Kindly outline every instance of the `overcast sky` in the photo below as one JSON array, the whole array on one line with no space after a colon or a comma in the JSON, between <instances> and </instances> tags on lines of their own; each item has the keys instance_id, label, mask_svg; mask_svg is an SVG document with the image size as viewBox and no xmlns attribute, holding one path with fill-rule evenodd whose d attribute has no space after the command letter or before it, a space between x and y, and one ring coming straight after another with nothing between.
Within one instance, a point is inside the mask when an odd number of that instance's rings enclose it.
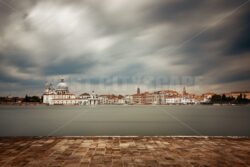
<instances>
[{"instance_id":1,"label":"overcast sky","mask_svg":"<svg viewBox=\"0 0 250 167\"><path fill-rule=\"evenodd\" d=\"M250 27L249 23L250 13L250 2L246 0L137 0L133 1L123 0L40 0L0 0L0 95L22 95L27 94L41 95L46 81L52 82L56 85L58 80L63 77L67 81L71 91L75 93L89 92L94 90L98 93L119 93L123 94L136 92L136 87L141 87L142 91L149 90L170 89L179 89L186 85L189 91L200 93L210 91L218 92L250 90Z\"/></svg>"}]
</instances>

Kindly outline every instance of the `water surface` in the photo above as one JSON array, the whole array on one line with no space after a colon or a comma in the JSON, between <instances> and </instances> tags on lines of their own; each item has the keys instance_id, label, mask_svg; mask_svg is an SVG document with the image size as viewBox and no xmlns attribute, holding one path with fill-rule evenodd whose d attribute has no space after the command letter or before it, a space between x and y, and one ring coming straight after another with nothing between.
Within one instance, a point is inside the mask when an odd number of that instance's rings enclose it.
<instances>
[{"instance_id":1,"label":"water surface","mask_svg":"<svg viewBox=\"0 0 250 167\"><path fill-rule=\"evenodd\" d=\"M0 106L0 136L85 136L107 136L111 135L116 136L151 136L155 135L166 136L174 135L179 136L197 136L201 135L208 136L250 136L250 106L204 106L200 105L188 106L110 106L105 106L20 106Z\"/></svg>"}]
</instances>

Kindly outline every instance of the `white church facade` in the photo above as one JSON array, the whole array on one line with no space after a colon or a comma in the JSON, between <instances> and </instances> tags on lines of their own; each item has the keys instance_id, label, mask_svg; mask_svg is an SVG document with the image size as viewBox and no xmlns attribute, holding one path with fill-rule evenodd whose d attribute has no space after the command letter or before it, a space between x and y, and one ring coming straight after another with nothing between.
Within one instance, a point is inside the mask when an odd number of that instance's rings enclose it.
<instances>
[{"instance_id":1,"label":"white church facade","mask_svg":"<svg viewBox=\"0 0 250 167\"><path fill-rule=\"evenodd\" d=\"M44 104L53 105L95 105L99 104L99 100L98 95L93 92L91 93L93 94L86 94L88 93L81 94L78 98L75 94L71 93L70 92L67 83L64 82L64 79L61 79L61 80L56 87L55 89L52 84L46 84L45 87L45 91L43 95L43 102Z\"/></svg>"}]
</instances>

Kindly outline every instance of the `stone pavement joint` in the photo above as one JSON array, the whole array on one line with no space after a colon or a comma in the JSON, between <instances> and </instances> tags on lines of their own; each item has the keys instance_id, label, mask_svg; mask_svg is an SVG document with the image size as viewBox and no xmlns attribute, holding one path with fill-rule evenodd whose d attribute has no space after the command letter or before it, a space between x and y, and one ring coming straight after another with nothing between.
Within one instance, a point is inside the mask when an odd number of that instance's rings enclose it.
<instances>
[{"instance_id":1,"label":"stone pavement joint","mask_svg":"<svg viewBox=\"0 0 250 167\"><path fill-rule=\"evenodd\" d=\"M107 166L120 167L151 167L174 166L178 167L197 166L250 166L250 138L246 137L242 137L238 138L234 137L0 137L0 166L9 167L15 166L36 167L58 167L62 166L71 167L102 167Z\"/></svg>"}]
</instances>

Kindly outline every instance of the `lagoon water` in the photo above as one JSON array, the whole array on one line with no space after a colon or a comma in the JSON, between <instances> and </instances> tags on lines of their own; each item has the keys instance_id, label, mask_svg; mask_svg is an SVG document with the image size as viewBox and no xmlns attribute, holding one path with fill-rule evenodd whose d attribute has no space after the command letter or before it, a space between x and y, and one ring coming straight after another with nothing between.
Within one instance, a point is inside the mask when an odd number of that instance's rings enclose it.
<instances>
[{"instance_id":1,"label":"lagoon water","mask_svg":"<svg viewBox=\"0 0 250 167\"><path fill-rule=\"evenodd\" d=\"M204 106L200 105L186 106L114 106L103 106L98 106L14 106L0 106L0 136L201 136L250 136L250 106Z\"/></svg>"}]
</instances>

